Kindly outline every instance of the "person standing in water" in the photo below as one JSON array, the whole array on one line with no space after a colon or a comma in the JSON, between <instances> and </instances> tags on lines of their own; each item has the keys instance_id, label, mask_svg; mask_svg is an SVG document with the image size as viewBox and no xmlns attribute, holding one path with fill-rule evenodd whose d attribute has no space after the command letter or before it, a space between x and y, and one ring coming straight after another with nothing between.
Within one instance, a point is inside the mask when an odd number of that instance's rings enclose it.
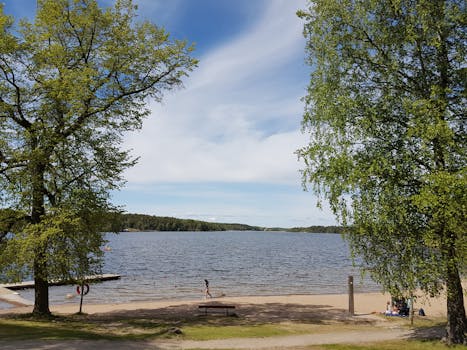
<instances>
[{"instance_id":1,"label":"person standing in water","mask_svg":"<svg viewBox=\"0 0 467 350\"><path fill-rule=\"evenodd\" d=\"M212 297L211 293L210 295L209 286L209 281L206 279L204 279L205 283L205 299L207 299L208 295L211 299Z\"/></svg>"}]
</instances>

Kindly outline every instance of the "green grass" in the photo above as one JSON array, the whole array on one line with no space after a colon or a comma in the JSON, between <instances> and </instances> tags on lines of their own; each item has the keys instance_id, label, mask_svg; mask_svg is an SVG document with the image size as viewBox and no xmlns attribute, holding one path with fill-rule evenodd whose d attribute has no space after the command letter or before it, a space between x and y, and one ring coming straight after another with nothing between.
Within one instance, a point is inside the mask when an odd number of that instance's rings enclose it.
<instances>
[{"instance_id":1,"label":"green grass","mask_svg":"<svg viewBox=\"0 0 467 350\"><path fill-rule=\"evenodd\" d=\"M0 320L0 339L7 340L22 340L45 339L108 339L113 337L109 335L104 335L92 330L89 325L83 324L78 326L76 325L69 325L40 322L41 321Z\"/></svg>"},{"instance_id":2,"label":"green grass","mask_svg":"<svg viewBox=\"0 0 467 350\"><path fill-rule=\"evenodd\" d=\"M11 318L0 319L0 339L8 340L61 339L86 339L95 340L99 339L118 340L140 340L162 338L177 338L189 340L204 340L238 338L280 336L360 329L365 326L355 326L342 324L336 325L318 325L299 323L284 323L246 324L239 319L211 318L202 318L195 321L170 322L143 318L121 318L109 320L95 320L84 315L72 315L49 318L51 319L36 319L31 316L23 316ZM184 334L180 335L171 334L170 329L174 327L180 328Z\"/></svg>"},{"instance_id":3,"label":"green grass","mask_svg":"<svg viewBox=\"0 0 467 350\"><path fill-rule=\"evenodd\" d=\"M184 339L197 340L211 340L235 338L257 338L277 336L282 336L306 334L313 334L366 329L367 326L359 326L343 324L323 325L318 325L299 323L278 323L270 324L244 325L225 325L221 326L215 325L195 325L183 327Z\"/></svg>"},{"instance_id":4,"label":"green grass","mask_svg":"<svg viewBox=\"0 0 467 350\"><path fill-rule=\"evenodd\" d=\"M20 319L0 319L0 339L11 340L56 339L86 339L95 340L99 339L118 340L138 340L175 337L192 340L205 340L235 338L280 336L297 334L314 333L329 327L325 326L320 327L304 324L274 324L240 325L197 324L177 325L183 332L182 336L173 335L168 331L175 325L167 323L163 324L145 319L122 319L118 321L103 323L92 322L83 317L61 317L48 320Z\"/></svg>"},{"instance_id":5,"label":"green grass","mask_svg":"<svg viewBox=\"0 0 467 350\"><path fill-rule=\"evenodd\" d=\"M378 342L362 345L347 345L343 344L337 345L326 345L314 346L306 347L307 350L454 350L463 350L467 349L467 346L460 345L454 346L448 346L438 341L430 341L402 340L397 341L383 342Z\"/></svg>"},{"instance_id":6,"label":"green grass","mask_svg":"<svg viewBox=\"0 0 467 350\"><path fill-rule=\"evenodd\" d=\"M34 340L38 339L45 340L65 340L78 339L97 340L101 339L114 340L140 340L157 337L167 337L167 331L170 327L164 327L163 325L155 324L151 327L137 327L123 323L116 326L112 325L102 325L86 320L73 317L61 317L48 320L14 319L0 319L0 339L5 340Z\"/></svg>"},{"instance_id":7,"label":"green grass","mask_svg":"<svg viewBox=\"0 0 467 350\"><path fill-rule=\"evenodd\" d=\"M194 340L212 340L217 339L240 338L266 337L275 336L281 336L295 334L299 334L301 333L294 332L287 328L279 325L266 324L264 325L238 326L225 326L221 327L205 326L191 326L183 328L184 338Z\"/></svg>"}]
</instances>

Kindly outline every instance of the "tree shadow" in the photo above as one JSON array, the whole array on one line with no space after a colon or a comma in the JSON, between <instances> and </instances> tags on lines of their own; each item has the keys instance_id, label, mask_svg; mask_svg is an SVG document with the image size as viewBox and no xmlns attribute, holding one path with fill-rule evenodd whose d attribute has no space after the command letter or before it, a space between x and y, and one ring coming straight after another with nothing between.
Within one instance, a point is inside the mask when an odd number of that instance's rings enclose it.
<instances>
[{"instance_id":1,"label":"tree shadow","mask_svg":"<svg viewBox=\"0 0 467 350\"><path fill-rule=\"evenodd\" d=\"M413 333L408 337L408 339L415 340L440 340L444 337L446 336L446 326L440 324L438 325L426 327L421 327L413 329Z\"/></svg>"},{"instance_id":2,"label":"tree shadow","mask_svg":"<svg viewBox=\"0 0 467 350\"><path fill-rule=\"evenodd\" d=\"M248 304L235 304L235 310L231 311L233 315L226 316L225 312L222 308L215 312L209 312L206 316L204 311L199 309L197 304L190 304L149 309L123 310L91 314L57 315L51 320L43 320L39 326L35 324L25 328L21 334L30 334L32 337L6 337L13 340L18 339L26 341L35 339L42 344L48 344L51 335L65 343L67 349L81 349L87 345L82 342L97 342L102 344L114 341L128 343L128 349L138 349L148 341L156 339L168 339L177 338L180 333L186 327L210 326L214 327L233 326L252 326L268 324L272 325L290 322L313 325L331 325L342 324L361 325L374 324L378 321L365 318L351 317L346 310L333 308L329 305L308 305L288 303ZM28 321L31 316L23 315L10 315L11 318ZM52 349L53 347L44 347L44 349ZM50 329L51 323L55 325ZM23 349L29 349L26 345ZM98 346L102 350L105 348Z\"/></svg>"},{"instance_id":3,"label":"tree shadow","mask_svg":"<svg viewBox=\"0 0 467 350\"><path fill-rule=\"evenodd\" d=\"M148 349L155 350L161 349L155 345L144 342L126 341L120 341L116 348L115 342L110 340L41 340L21 341L5 342L0 339L0 348L3 350L28 350L32 349L39 350L50 350L52 349L57 350L62 349L73 350L94 349L98 348L101 350L114 350L118 349L133 350L144 350Z\"/></svg>"},{"instance_id":4,"label":"tree shadow","mask_svg":"<svg viewBox=\"0 0 467 350\"><path fill-rule=\"evenodd\" d=\"M134 322L138 320L139 324L144 324L144 320L153 325L157 323L176 326L197 325L244 325L271 324L285 322L295 322L320 325L338 322L343 323L362 324L373 323L374 321L366 319L359 319L349 316L347 310L333 308L329 305L310 305L275 303L268 303L266 304L237 304L234 311L229 311L230 315L226 316L225 312L222 308L218 311L208 311L207 315L198 309L198 305L188 304L154 309L122 310L115 311L90 315L88 320L96 322L111 322L115 321Z\"/></svg>"}]
</instances>

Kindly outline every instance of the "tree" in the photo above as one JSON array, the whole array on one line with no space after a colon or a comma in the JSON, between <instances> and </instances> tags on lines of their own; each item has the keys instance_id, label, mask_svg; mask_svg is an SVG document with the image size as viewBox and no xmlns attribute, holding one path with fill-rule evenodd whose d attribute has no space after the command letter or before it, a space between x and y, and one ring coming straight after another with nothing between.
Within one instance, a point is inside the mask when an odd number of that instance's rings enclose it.
<instances>
[{"instance_id":1,"label":"tree","mask_svg":"<svg viewBox=\"0 0 467 350\"><path fill-rule=\"evenodd\" d=\"M304 186L311 184L321 198L327 201L340 222L348 226L348 238L353 254L361 258L364 268L390 292L400 295L420 289L432 295L446 289L448 315L447 338L450 343L464 343L467 327L460 275L466 271L467 242L465 224L467 203L466 156L466 41L466 5L464 1L400 0L318 0L310 1L307 9L297 13L305 21L304 34L307 39L308 62L312 68L311 79L306 97L303 127L310 135L310 143L296 152L306 165L302 173Z\"/></svg>"},{"instance_id":2,"label":"tree","mask_svg":"<svg viewBox=\"0 0 467 350\"><path fill-rule=\"evenodd\" d=\"M101 9L96 0L38 0L35 22L21 21L18 26L0 10L0 199L2 207L24 213L25 227L5 236L7 248L1 252L10 252L2 267L24 273L33 272L35 283L35 314L49 314L48 293L48 279L74 276L90 271L95 264L79 263L85 257L90 262L99 262L99 245L103 239L99 232L100 217L112 209L109 199L109 191L120 187L124 183L121 172L135 163L128 151L120 149L124 133L140 128L143 118L149 114L147 103L150 99L160 103L164 92L181 85L183 78L196 66L197 61L190 57L192 47L181 41L172 41L164 30L148 22L136 23L136 9L131 0L116 0L113 8Z\"/></svg>"}]
</instances>

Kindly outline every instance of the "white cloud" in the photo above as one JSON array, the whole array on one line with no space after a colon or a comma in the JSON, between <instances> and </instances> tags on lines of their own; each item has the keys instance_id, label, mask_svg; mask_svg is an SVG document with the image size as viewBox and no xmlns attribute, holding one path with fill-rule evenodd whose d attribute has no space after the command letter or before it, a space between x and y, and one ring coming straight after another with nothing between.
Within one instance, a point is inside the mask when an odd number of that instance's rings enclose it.
<instances>
[{"instance_id":1,"label":"white cloud","mask_svg":"<svg viewBox=\"0 0 467 350\"><path fill-rule=\"evenodd\" d=\"M303 57L302 23L295 15L296 10L304 6L304 1L279 1L268 2L269 6L260 20L242 36L213 50L200 59L200 66L186 82L186 89L167 96L163 105L151 105L152 115L145 123L141 132L130 135L127 139L127 146L133 149L135 155L141 157L138 165L127 172L126 177L131 185L139 183L206 181L291 183L300 181L298 173L299 165L293 152L305 143L305 137L300 134L299 127L302 105L299 99L304 91L304 83L291 82L288 76L293 64Z\"/></svg>"}]
</instances>

